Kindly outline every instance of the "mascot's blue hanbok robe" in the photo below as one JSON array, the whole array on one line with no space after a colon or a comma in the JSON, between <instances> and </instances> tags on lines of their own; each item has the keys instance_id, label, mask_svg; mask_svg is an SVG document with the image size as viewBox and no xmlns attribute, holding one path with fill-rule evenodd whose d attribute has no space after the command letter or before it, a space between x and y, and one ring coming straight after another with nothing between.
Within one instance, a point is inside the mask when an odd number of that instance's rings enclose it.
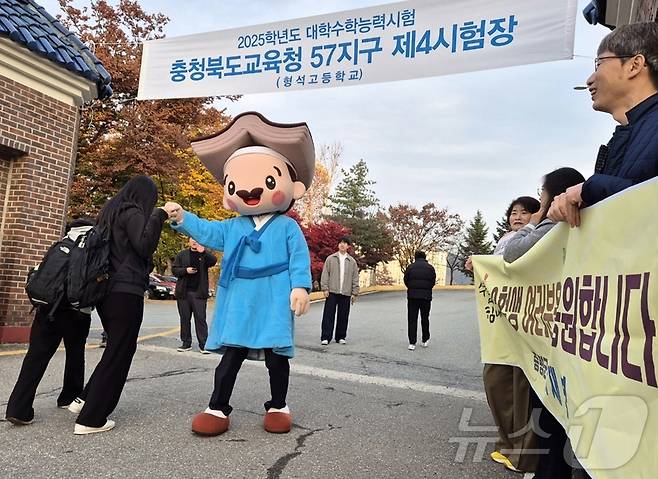
<instances>
[{"instance_id":1,"label":"mascot's blue hanbok robe","mask_svg":"<svg viewBox=\"0 0 658 479\"><path fill-rule=\"evenodd\" d=\"M290 295L292 288L311 289L310 257L307 244L299 226L291 217L275 213L258 231L251 216L243 216L221 221L209 221L185 211L183 223L171 225L176 230L192 237L205 247L224 252L213 320L205 347L209 350L221 350L226 347L245 347L251 349L249 357L253 359L262 359L258 352L264 348L272 348L275 353L289 357L294 357L294 315L290 306Z\"/></svg>"}]
</instances>

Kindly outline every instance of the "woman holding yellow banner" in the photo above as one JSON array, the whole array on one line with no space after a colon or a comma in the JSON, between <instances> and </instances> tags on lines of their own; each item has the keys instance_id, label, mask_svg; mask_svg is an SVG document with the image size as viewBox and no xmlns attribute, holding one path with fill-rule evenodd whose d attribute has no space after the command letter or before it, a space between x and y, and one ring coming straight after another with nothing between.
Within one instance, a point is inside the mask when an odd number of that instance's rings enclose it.
<instances>
[{"instance_id":1,"label":"woman holding yellow banner","mask_svg":"<svg viewBox=\"0 0 658 479\"><path fill-rule=\"evenodd\" d=\"M533 214L529 223L518 231L509 241L503 255L505 262L513 262L521 257L557 224L547 217L548 210L554 198L563 193L570 187L582 183L585 179L576 169L564 167L550 172L544 178L541 195L541 207L538 212ZM537 434L539 450L549 451L540 455L534 479L570 478L572 473L572 466L565 459L565 448L568 443L568 438L565 431L548 409L544 408L542 403L532 389L528 388L533 409L539 410L539 427L543 434Z\"/></svg>"},{"instance_id":2,"label":"woman holding yellow banner","mask_svg":"<svg viewBox=\"0 0 658 479\"><path fill-rule=\"evenodd\" d=\"M514 366L499 364L484 364L483 380L488 402L495 422L499 430L499 436L491 456L492 460L503 465L510 470L520 472L534 472L538 461L538 455L525 453L526 449L533 449L536 441L534 432L527 427L531 411L529 391L529 384L522 370ZM506 212L507 224L511 230L500 238L494 250L494 254L502 255L510 239L531 220L532 215L540 210L540 202L535 198L524 196L513 200ZM465 266L469 267L471 259L469 258Z\"/></svg>"}]
</instances>

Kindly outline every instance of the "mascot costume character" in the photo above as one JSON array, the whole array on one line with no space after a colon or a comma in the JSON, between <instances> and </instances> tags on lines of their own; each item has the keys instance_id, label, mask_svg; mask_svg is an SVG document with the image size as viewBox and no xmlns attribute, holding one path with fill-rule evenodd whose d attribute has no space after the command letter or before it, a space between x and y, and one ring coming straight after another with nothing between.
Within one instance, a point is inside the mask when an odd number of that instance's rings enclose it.
<instances>
[{"instance_id":1,"label":"mascot costume character","mask_svg":"<svg viewBox=\"0 0 658 479\"><path fill-rule=\"evenodd\" d=\"M192 147L203 163L224 188L224 206L241 215L224 221L207 221L183 210L176 202L165 205L174 229L191 237L206 247L223 252L214 317L205 349L224 354L215 372L214 389L207 409L195 416L192 422L192 430L199 435L216 436L229 429L230 399L238 373L245 359L264 360L269 374L271 397L265 404L264 429L273 433L285 433L291 431L292 419L286 400L289 378L289 359L294 356L294 317L308 312L311 285L310 256L304 236L296 221L283 214L290 209L295 201L303 196L311 184L315 168L315 155L312 137L306 123L278 124L255 112L239 114L225 129L218 133L192 142Z\"/></svg>"}]
</instances>

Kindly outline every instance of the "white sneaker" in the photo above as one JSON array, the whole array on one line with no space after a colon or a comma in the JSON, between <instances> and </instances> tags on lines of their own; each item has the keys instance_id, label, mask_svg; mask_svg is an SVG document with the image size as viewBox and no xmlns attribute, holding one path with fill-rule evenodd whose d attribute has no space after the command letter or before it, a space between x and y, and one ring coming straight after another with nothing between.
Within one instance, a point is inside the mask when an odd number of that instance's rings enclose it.
<instances>
[{"instance_id":1,"label":"white sneaker","mask_svg":"<svg viewBox=\"0 0 658 479\"><path fill-rule=\"evenodd\" d=\"M328 345L329 341L328 343L328 340L322 340L321 343L321 345L325 345L324 346Z\"/></svg>"},{"instance_id":2,"label":"white sneaker","mask_svg":"<svg viewBox=\"0 0 658 479\"><path fill-rule=\"evenodd\" d=\"M83 408L85 401L79 398L75 398L68 407L69 411L75 414L79 414Z\"/></svg>"},{"instance_id":3,"label":"white sneaker","mask_svg":"<svg viewBox=\"0 0 658 479\"><path fill-rule=\"evenodd\" d=\"M427 348L429 343L429 338L427 341L421 342L421 346L425 348Z\"/></svg>"},{"instance_id":4,"label":"white sneaker","mask_svg":"<svg viewBox=\"0 0 658 479\"><path fill-rule=\"evenodd\" d=\"M204 355L208 355L212 353L211 352L204 349L200 349L200 354Z\"/></svg>"},{"instance_id":5,"label":"white sneaker","mask_svg":"<svg viewBox=\"0 0 658 479\"><path fill-rule=\"evenodd\" d=\"M111 430L115 427L115 422L111 420L107 420L103 426L99 427L91 427L82 425L76 423L74 429L74 435L84 435L103 432Z\"/></svg>"},{"instance_id":6,"label":"white sneaker","mask_svg":"<svg viewBox=\"0 0 658 479\"><path fill-rule=\"evenodd\" d=\"M226 419L227 417L222 411L218 410L214 410L208 407L205 411L204 409L204 413L212 415L222 419Z\"/></svg>"},{"instance_id":7,"label":"white sneaker","mask_svg":"<svg viewBox=\"0 0 658 479\"><path fill-rule=\"evenodd\" d=\"M340 342L338 343L344 345L346 344L346 340L345 339L341 339L337 342Z\"/></svg>"},{"instance_id":8,"label":"white sneaker","mask_svg":"<svg viewBox=\"0 0 658 479\"><path fill-rule=\"evenodd\" d=\"M416 346L413 344L409 344L408 346L408 350L412 350L411 351L415 350Z\"/></svg>"},{"instance_id":9,"label":"white sneaker","mask_svg":"<svg viewBox=\"0 0 658 479\"><path fill-rule=\"evenodd\" d=\"M275 408L271 408L267 410L267 413L271 413L278 412L286 414L290 414L290 410L288 406L286 405L284 408L280 409Z\"/></svg>"}]
</instances>

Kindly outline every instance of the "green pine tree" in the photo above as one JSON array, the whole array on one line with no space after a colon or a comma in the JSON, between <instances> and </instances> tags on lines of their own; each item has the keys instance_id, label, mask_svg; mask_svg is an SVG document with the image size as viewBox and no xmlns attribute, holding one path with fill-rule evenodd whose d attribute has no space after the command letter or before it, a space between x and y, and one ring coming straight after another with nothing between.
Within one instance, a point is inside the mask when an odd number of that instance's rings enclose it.
<instances>
[{"instance_id":1,"label":"green pine tree","mask_svg":"<svg viewBox=\"0 0 658 479\"><path fill-rule=\"evenodd\" d=\"M492 254L493 250L492 243L487 240L489 232L481 213L478 209L474 218L469 224L466 230L465 238L460 247L460 255L464 258L474 255ZM473 273L464 267L463 262L458 268L473 280Z\"/></svg>"},{"instance_id":2,"label":"green pine tree","mask_svg":"<svg viewBox=\"0 0 658 479\"><path fill-rule=\"evenodd\" d=\"M361 159L348 171L342 170L343 178L336 188L336 192L330 198L332 212L331 219L348 228L351 232L350 236L354 244L355 257L361 269L374 269L378 263L392 260L395 242L384 221L378 214L379 201L371 188L376 182L368 178L369 171L365 161Z\"/></svg>"},{"instance_id":3,"label":"green pine tree","mask_svg":"<svg viewBox=\"0 0 658 479\"><path fill-rule=\"evenodd\" d=\"M497 244L500 240L506 233L510 231L506 216L504 214L503 217L497 221L496 226L496 231L494 234L494 243Z\"/></svg>"},{"instance_id":4,"label":"green pine tree","mask_svg":"<svg viewBox=\"0 0 658 479\"><path fill-rule=\"evenodd\" d=\"M353 218L365 218L380 204L371 186L376 183L368 178L369 171L365 161L362 159L350 168L349 173L342 169L343 178L336 188L335 194L330 197L331 206L334 216Z\"/></svg>"}]
</instances>

